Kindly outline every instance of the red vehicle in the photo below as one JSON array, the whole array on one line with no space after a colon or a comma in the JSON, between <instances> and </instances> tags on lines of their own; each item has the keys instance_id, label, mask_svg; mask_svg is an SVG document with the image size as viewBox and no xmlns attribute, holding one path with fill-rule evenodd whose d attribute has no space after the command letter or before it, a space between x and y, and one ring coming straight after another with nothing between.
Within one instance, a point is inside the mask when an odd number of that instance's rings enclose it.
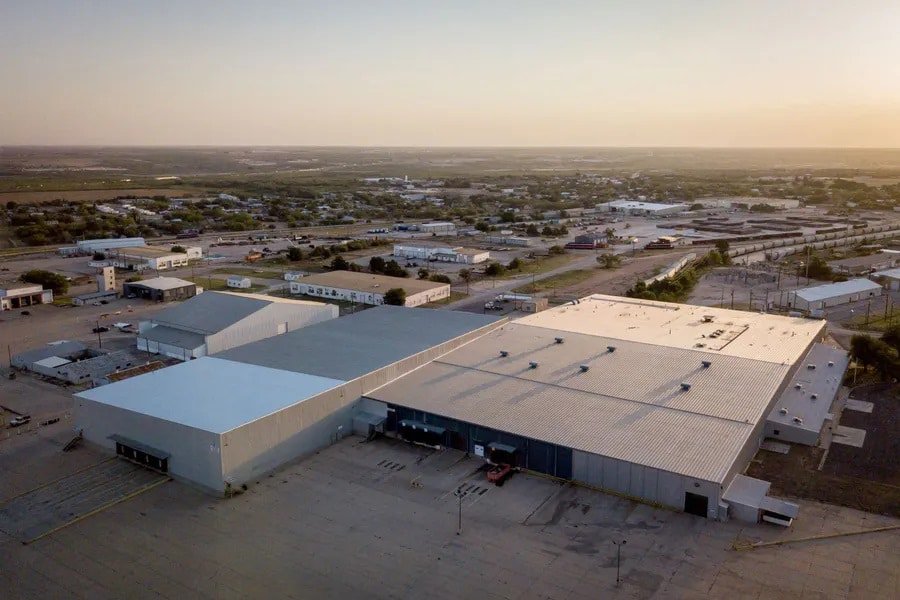
<instances>
[{"instance_id":1,"label":"red vehicle","mask_svg":"<svg viewBox=\"0 0 900 600\"><path fill-rule=\"evenodd\" d=\"M487 477L488 481L498 486L502 486L505 481L512 473L512 466L508 464L498 464L492 466L487 472Z\"/></svg>"}]
</instances>

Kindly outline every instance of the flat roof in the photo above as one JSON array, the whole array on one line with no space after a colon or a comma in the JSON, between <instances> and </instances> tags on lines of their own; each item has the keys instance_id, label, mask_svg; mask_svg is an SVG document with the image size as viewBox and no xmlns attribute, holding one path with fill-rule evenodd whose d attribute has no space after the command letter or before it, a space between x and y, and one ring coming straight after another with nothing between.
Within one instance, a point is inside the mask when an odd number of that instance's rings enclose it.
<instances>
[{"instance_id":1,"label":"flat roof","mask_svg":"<svg viewBox=\"0 0 900 600\"><path fill-rule=\"evenodd\" d=\"M679 348L784 364L793 364L824 331L826 321L724 309L720 308L670 303L597 294L555 308L518 319L518 323L556 330L574 332L673 348Z\"/></svg>"},{"instance_id":2,"label":"flat roof","mask_svg":"<svg viewBox=\"0 0 900 600\"><path fill-rule=\"evenodd\" d=\"M126 282L127 285L132 286L139 286L159 290L168 290L195 285L193 282L187 281L182 279L171 277L165 277L161 276L159 277L133 282Z\"/></svg>"},{"instance_id":3,"label":"flat roof","mask_svg":"<svg viewBox=\"0 0 900 600\"><path fill-rule=\"evenodd\" d=\"M139 338L191 350L198 348L205 343L205 335L176 328L163 325L158 325L146 330L138 335Z\"/></svg>"},{"instance_id":4,"label":"flat roof","mask_svg":"<svg viewBox=\"0 0 900 600\"><path fill-rule=\"evenodd\" d=\"M403 288L409 295L450 286L449 284L411 278L403 278L349 271L332 271L325 273L307 275L300 283L308 285L319 285L344 289L360 291L366 293L383 293L392 288Z\"/></svg>"},{"instance_id":5,"label":"flat roof","mask_svg":"<svg viewBox=\"0 0 900 600\"><path fill-rule=\"evenodd\" d=\"M661 210L673 208L685 208L686 204L673 204L657 203L632 200L616 200L600 204L618 208L638 208L646 210Z\"/></svg>"},{"instance_id":6,"label":"flat roof","mask_svg":"<svg viewBox=\"0 0 900 600\"><path fill-rule=\"evenodd\" d=\"M341 385L342 381L316 376L285 371L209 357L203 357L198 359L107 385L76 393L77 397L217 434L227 432Z\"/></svg>"},{"instance_id":7,"label":"flat roof","mask_svg":"<svg viewBox=\"0 0 900 600\"><path fill-rule=\"evenodd\" d=\"M870 275L873 277L883 277L891 279L900 279L900 267L875 272Z\"/></svg>"},{"instance_id":8,"label":"flat roof","mask_svg":"<svg viewBox=\"0 0 900 600\"><path fill-rule=\"evenodd\" d=\"M174 255L187 256L183 253L174 252L169 249L165 249L156 247L142 246L136 246L134 247L124 247L115 249L116 254L127 257L131 256L145 258L157 258Z\"/></svg>"},{"instance_id":9,"label":"flat roof","mask_svg":"<svg viewBox=\"0 0 900 600\"><path fill-rule=\"evenodd\" d=\"M494 316L452 311L382 305L338 318L311 325L271 338L243 345L214 355L229 360L347 380L351 380L450 340L483 328L496 326L505 319Z\"/></svg>"},{"instance_id":10,"label":"flat roof","mask_svg":"<svg viewBox=\"0 0 900 600\"><path fill-rule=\"evenodd\" d=\"M758 423L766 415L776 393L790 370L790 365L766 360L569 332L523 324L524 318L504 326L369 394L370 398L588 452L721 484ZM590 319L606 324L605 314Z\"/></svg>"},{"instance_id":11,"label":"flat roof","mask_svg":"<svg viewBox=\"0 0 900 600\"><path fill-rule=\"evenodd\" d=\"M55 368L64 365L68 364L72 361L58 356L51 356L37 361L32 364L47 368Z\"/></svg>"},{"instance_id":12,"label":"flat roof","mask_svg":"<svg viewBox=\"0 0 900 600\"><path fill-rule=\"evenodd\" d=\"M862 293L881 289L880 285L868 279L862 278L858 278L845 281L799 289L794 292L797 296L808 302L812 302L824 300L849 294Z\"/></svg>"},{"instance_id":13,"label":"flat roof","mask_svg":"<svg viewBox=\"0 0 900 600\"><path fill-rule=\"evenodd\" d=\"M812 348L800 365L780 396L768 417L769 421L791 427L817 433L821 430L827 416L830 412L832 403L837 394L850 360L846 351L817 342ZM794 418L799 418L801 423L794 422ZM814 365L815 369L810 369L808 365Z\"/></svg>"}]
</instances>

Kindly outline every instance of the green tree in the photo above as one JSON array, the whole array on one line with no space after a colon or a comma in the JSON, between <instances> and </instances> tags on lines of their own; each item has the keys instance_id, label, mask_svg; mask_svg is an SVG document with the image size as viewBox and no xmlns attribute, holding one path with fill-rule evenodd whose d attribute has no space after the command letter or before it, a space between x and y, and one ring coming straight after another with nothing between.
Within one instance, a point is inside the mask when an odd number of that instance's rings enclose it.
<instances>
[{"instance_id":1,"label":"green tree","mask_svg":"<svg viewBox=\"0 0 900 600\"><path fill-rule=\"evenodd\" d=\"M329 266L330 269L334 271L338 270L343 271L350 270L350 263L340 255L334 257Z\"/></svg>"},{"instance_id":2,"label":"green tree","mask_svg":"<svg viewBox=\"0 0 900 600\"><path fill-rule=\"evenodd\" d=\"M428 269L426 268L420 268L418 271L418 279L423 280L428 278L430 273Z\"/></svg>"},{"instance_id":3,"label":"green tree","mask_svg":"<svg viewBox=\"0 0 900 600\"><path fill-rule=\"evenodd\" d=\"M373 256L369 262L369 270L373 273L384 273L386 264L385 260L379 256Z\"/></svg>"},{"instance_id":4,"label":"green tree","mask_svg":"<svg viewBox=\"0 0 900 600\"><path fill-rule=\"evenodd\" d=\"M502 275L505 270L503 266L497 262L491 262L485 269L485 275L492 277L496 277Z\"/></svg>"},{"instance_id":5,"label":"green tree","mask_svg":"<svg viewBox=\"0 0 900 600\"><path fill-rule=\"evenodd\" d=\"M295 246L290 246L287 251L287 258L291 261L295 262L299 261L303 259L303 253L300 248Z\"/></svg>"},{"instance_id":6,"label":"green tree","mask_svg":"<svg viewBox=\"0 0 900 600\"><path fill-rule=\"evenodd\" d=\"M715 248L720 254L725 255L729 251L730 247L729 242L726 240L720 239L715 242Z\"/></svg>"},{"instance_id":7,"label":"green tree","mask_svg":"<svg viewBox=\"0 0 900 600\"><path fill-rule=\"evenodd\" d=\"M94 252L92 258L92 260L97 261L102 261L106 259L106 257L105 253L101 252Z\"/></svg>"},{"instance_id":8,"label":"green tree","mask_svg":"<svg viewBox=\"0 0 900 600\"><path fill-rule=\"evenodd\" d=\"M540 236L540 232L538 228L535 224L529 224L526 229L526 235L533 237L537 237Z\"/></svg>"},{"instance_id":9,"label":"green tree","mask_svg":"<svg viewBox=\"0 0 900 600\"><path fill-rule=\"evenodd\" d=\"M450 284L451 280L448 275L439 273L434 274L430 275L429 280L433 282L445 283Z\"/></svg>"},{"instance_id":10,"label":"green tree","mask_svg":"<svg viewBox=\"0 0 900 600\"><path fill-rule=\"evenodd\" d=\"M558 245L554 245L548 248L548 253L551 255L560 255L565 254L565 250L562 246Z\"/></svg>"},{"instance_id":11,"label":"green tree","mask_svg":"<svg viewBox=\"0 0 900 600\"><path fill-rule=\"evenodd\" d=\"M51 289L55 295L63 295L69 290L69 284L64 276L49 271L36 269L25 272L20 277L20 281L40 285L46 289Z\"/></svg>"},{"instance_id":12,"label":"green tree","mask_svg":"<svg viewBox=\"0 0 900 600\"><path fill-rule=\"evenodd\" d=\"M389 305L404 306L407 295L406 291L402 288L391 288L384 293L384 303Z\"/></svg>"},{"instance_id":13,"label":"green tree","mask_svg":"<svg viewBox=\"0 0 900 600\"><path fill-rule=\"evenodd\" d=\"M601 267L605 269L615 269L621 265L621 257L617 255L610 253L605 253L595 258Z\"/></svg>"},{"instance_id":14,"label":"green tree","mask_svg":"<svg viewBox=\"0 0 900 600\"><path fill-rule=\"evenodd\" d=\"M389 260L385 265L384 274L389 276L396 277L409 277L409 273L404 269L394 260Z\"/></svg>"},{"instance_id":15,"label":"green tree","mask_svg":"<svg viewBox=\"0 0 900 600\"><path fill-rule=\"evenodd\" d=\"M507 268L510 270L517 270L515 271L521 270L522 265L522 261L517 257L515 257L508 263Z\"/></svg>"},{"instance_id":16,"label":"green tree","mask_svg":"<svg viewBox=\"0 0 900 600\"><path fill-rule=\"evenodd\" d=\"M180 253L185 254L187 253L187 249L183 246L179 245L173 245L171 248L171 252L176 253Z\"/></svg>"},{"instance_id":17,"label":"green tree","mask_svg":"<svg viewBox=\"0 0 900 600\"><path fill-rule=\"evenodd\" d=\"M900 324L894 324L887 328L883 333L881 340L889 346L900 355Z\"/></svg>"}]
</instances>

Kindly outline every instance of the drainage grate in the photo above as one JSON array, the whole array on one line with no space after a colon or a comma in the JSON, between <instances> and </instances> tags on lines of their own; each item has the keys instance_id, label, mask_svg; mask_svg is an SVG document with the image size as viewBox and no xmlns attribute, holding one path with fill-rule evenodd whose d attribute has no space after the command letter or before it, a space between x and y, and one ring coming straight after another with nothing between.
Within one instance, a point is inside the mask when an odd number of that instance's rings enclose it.
<instances>
[{"instance_id":1,"label":"drainage grate","mask_svg":"<svg viewBox=\"0 0 900 600\"><path fill-rule=\"evenodd\" d=\"M388 470L396 471L400 471L404 469L407 465L385 459L376 464L378 466Z\"/></svg>"}]
</instances>

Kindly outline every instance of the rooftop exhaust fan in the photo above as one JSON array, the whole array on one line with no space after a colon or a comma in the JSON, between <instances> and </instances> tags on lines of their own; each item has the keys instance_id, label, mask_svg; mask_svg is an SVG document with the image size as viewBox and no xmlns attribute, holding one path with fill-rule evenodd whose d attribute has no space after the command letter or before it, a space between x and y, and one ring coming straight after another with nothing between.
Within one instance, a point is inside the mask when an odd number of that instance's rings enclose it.
<instances>
[{"instance_id":1,"label":"rooftop exhaust fan","mask_svg":"<svg viewBox=\"0 0 900 600\"><path fill-rule=\"evenodd\" d=\"M787 415L788 411L787 409L782 407L782 408L779 409L779 413L783 415Z\"/></svg>"},{"instance_id":2,"label":"rooftop exhaust fan","mask_svg":"<svg viewBox=\"0 0 900 600\"><path fill-rule=\"evenodd\" d=\"M830 367L834 366L834 362L832 361L828 361L828 363L827 363L829 367Z\"/></svg>"},{"instance_id":3,"label":"rooftop exhaust fan","mask_svg":"<svg viewBox=\"0 0 900 600\"><path fill-rule=\"evenodd\" d=\"M802 389L802 387L803 387L801 383L796 383L795 385L795 389Z\"/></svg>"},{"instance_id":4,"label":"rooftop exhaust fan","mask_svg":"<svg viewBox=\"0 0 900 600\"><path fill-rule=\"evenodd\" d=\"M615 352L616 348L615 346L607 346L607 349L609 353Z\"/></svg>"},{"instance_id":5,"label":"rooftop exhaust fan","mask_svg":"<svg viewBox=\"0 0 900 600\"><path fill-rule=\"evenodd\" d=\"M683 391L687 391L691 389L691 384L686 382L682 382L680 385L680 386Z\"/></svg>"},{"instance_id":6,"label":"rooftop exhaust fan","mask_svg":"<svg viewBox=\"0 0 900 600\"><path fill-rule=\"evenodd\" d=\"M711 361L705 361L707 360L703 361L702 360L701 364L703 368L708 368L712 365Z\"/></svg>"},{"instance_id":7,"label":"rooftop exhaust fan","mask_svg":"<svg viewBox=\"0 0 900 600\"><path fill-rule=\"evenodd\" d=\"M507 357L509 356L509 352L505 350L501 350L500 352L500 356L503 357Z\"/></svg>"},{"instance_id":8,"label":"rooftop exhaust fan","mask_svg":"<svg viewBox=\"0 0 900 600\"><path fill-rule=\"evenodd\" d=\"M798 424L802 424L803 420L799 417L795 417L792 419L794 423Z\"/></svg>"},{"instance_id":9,"label":"rooftop exhaust fan","mask_svg":"<svg viewBox=\"0 0 900 600\"><path fill-rule=\"evenodd\" d=\"M811 395L811 399L814 400L818 399L818 394L814 393L812 394Z\"/></svg>"},{"instance_id":10,"label":"rooftop exhaust fan","mask_svg":"<svg viewBox=\"0 0 900 600\"><path fill-rule=\"evenodd\" d=\"M561 344L564 342L564 338L560 337L556 337L555 339L555 343L557 344Z\"/></svg>"},{"instance_id":11,"label":"rooftop exhaust fan","mask_svg":"<svg viewBox=\"0 0 900 600\"><path fill-rule=\"evenodd\" d=\"M807 367L808 370L814 370L816 369L816 365L814 364L808 364Z\"/></svg>"},{"instance_id":12,"label":"rooftop exhaust fan","mask_svg":"<svg viewBox=\"0 0 900 600\"><path fill-rule=\"evenodd\" d=\"M538 367L538 363L533 361L531 362L529 362L529 368L531 369L535 369Z\"/></svg>"},{"instance_id":13,"label":"rooftop exhaust fan","mask_svg":"<svg viewBox=\"0 0 900 600\"><path fill-rule=\"evenodd\" d=\"M590 367L588 366L589 365L583 364L579 366L581 372L586 372L588 371Z\"/></svg>"}]
</instances>

